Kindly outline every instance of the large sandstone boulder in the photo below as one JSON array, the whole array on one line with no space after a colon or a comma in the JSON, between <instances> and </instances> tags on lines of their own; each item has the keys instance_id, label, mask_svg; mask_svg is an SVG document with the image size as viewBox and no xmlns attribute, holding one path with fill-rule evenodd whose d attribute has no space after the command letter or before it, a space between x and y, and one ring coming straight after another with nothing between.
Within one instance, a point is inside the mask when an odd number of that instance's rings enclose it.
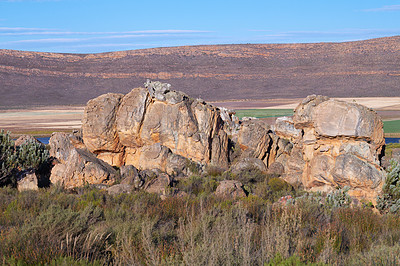
<instances>
[{"instance_id":1,"label":"large sandstone boulder","mask_svg":"<svg viewBox=\"0 0 400 266\"><path fill-rule=\"evenodd\" d=\"M384 143L383 124L379 116L373 111L362 105L330 99L328 97L311 95L301 102L296 109L292 120L278 119L276 134L283 138L289 139L293 144L293 148L288 156L282 161L276 160L282 163L285 169L283 176L285 180L293 184L301 185L307 189L315 191L330 191L338 187L350 186L349 194L354 196L361 197L374 201L381 188L385 175L384 171L380 166L380 157Z\"/></svg>"},{"instance_id":2,"label":"large sandstone boulder","mask_svg":"<svg viewBox=\"0 0 400 266\"><path fill-rule=\"evenodd\" d=\"M86 146L90 151L95 153L107 151L115 152L120 150L119 140L116 127L116 114L121 100L123 96L123 94L107 93L89 101L86 106L82 122L82 133L84 142Z\"/></svg>"},{"instance_id":3,"label":"large sandstone boulder","mask_svg":"<svg viewBox=\"0 0 400 266\"><path fill-rule=\"evenodd\" d=\"M115 182L117 175L116 171L110 165L99 159L89 151L85 149L75 148L72 144L68 135L64 133L53 133L49 141L50 147L50 155L56 159L57 163L52 169L50 179L51 183L55 184L57 183L67 188L81 187L87 184L104 184L109 185Z\"/></svg>"},{"instance_id":4,"label":"large sandstone boulder","mask_svg":"<svg viewBox=\"0 0 400 266\"><path fill-rule=\"evenodd\" d=\"M136 88L126 95L114 94L103 95L88 102L84 116L82 130L84 143L88 149L109 164L119 166L129 164L141 170L146 169L158 168L169 173L176 170L182 170L186 158L201 164L215 164L222 167L228 168L228 147L229 139L224 129L224 123L219 109L208 104L201 100L194 100L183 93L170 90L170 85L157 82L146 82L146 88Z\"/></svg>"}]
</instances>

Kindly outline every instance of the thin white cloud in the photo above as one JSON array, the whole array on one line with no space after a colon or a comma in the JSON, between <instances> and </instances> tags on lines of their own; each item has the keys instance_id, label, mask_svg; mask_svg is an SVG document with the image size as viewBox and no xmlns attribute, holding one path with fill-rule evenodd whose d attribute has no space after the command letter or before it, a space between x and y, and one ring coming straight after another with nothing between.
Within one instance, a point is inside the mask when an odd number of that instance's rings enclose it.
<instances>
[{"instance_id":1,"label":"thin white cloud","mask_svg":"<svg viewBox=\"0 0 400 266\"><path fill-rule=\"evenodd\" d=\"M3 45L13 45L30 44L41 45L63 43L73 43L85 45L92 45L94 41L96 45L111 46L110 41L119 42L119 40L124 40L123 42L131 41L132 42L136 42L139 40L148 40L163 41L180 40L198 38L203 36L198 33L202 31L192 31L168 30L165 31L134 31L137 32L149 32L151 33L137 34L126 34L110 35L89 37L69 38L68 37L52 38L27 39L8 41L1 43ZM163 33L155 34L155 32L178 32L176 33ZM183 34L179 32L190 32L191 34ZM192 34L194 32L197 34Z\"/></svg>"},{"instance_id":2,"label":"thin white cloud","mask_svg":"<svg viewBox=\"0 0 400 266\"><path fill-rule=\"evenodd\" d=\"M168 38L172 38L177 39L190 37L186 35L176 34L125 34L123 35L115 35L103 36L84 38L48 38L34 39L30 39L11 41L6 42L7 44L11 44L34 43L52 43L73 42L98 41L102 40L133 39L154 38L163 39Z\"/></svg>"},{"instance_id":3,"label":"thin white cloud","mask_svg":"<svg viewBox=\"0 0 400 266\"><path fill-rule=\"evenodd\" d=\"M21 40L5 42L8 44L13 44L30 43L57 43L74 42L78 42L83 40L84 39L74 38L48 38L44 39L39 39Z\"/></svg>"},{"instance_id":4,"label":"thin white cloud","mask_svg":"<svg viewBox=\"0 0 400 266\"><path fill-rule=\"evenodd\" d=\"M15 2L58 2L62 0L0 0L0 2L12 2L10 3Z\"/></svg>"},{"instance_id":5,"label":"thin white cloud","mask_svg":"<svg viewBox=\"0 0 400 266\"><path fill-rule=\"evenodd\" d=\"M157 44L151 44L145 43L147 44L126 43L105 43L101 44L85 44L79 45L81 44L70 46L68 47L79 48L96 48L113 47L145 47L155 45Z\"/></svg>"},{"instance_id":6,"label":"thin white cloud","mask_svg":"<svg viewBox=\"0 0 400 266\"><path fill-rule=\"evenodd\" d=\"M394 11L400 11L400 5L386 5L384 6L379 8L365 9L361 11L368 12L377 12Z\"/></svg>"},{"instance_id":7,"label":"thin white cloud","mask_svg":"<svg viewBox=\"0 0 400 266\"><path fill-rule=\"evenodd\" d=\"M9 32L32 31L36 32L47 31L51 30L52 29L42 28L34 28L16 27L0 27L0 32Z\"/></svg>"},{"instance_id":8,"label":"thin white cloud","mask_svg":"<svg viewBox=\"0 0 400 266\"><path fill-rule=\"evenodd\" d=\"M111 32L87 32L65 31L47 29L35 28L4 27L0 27L0 36L19 36L42 35L104 35L127 34L172 34L170 33L178 34L182 34L205 33L210 33L210 31L192 30L175 30L171 29L165 30L147 30L133 31Z\"/></svg>"},{"instance_id":9,"label":"thin white cloud","mask_svg":"<svg viewBox=\"0 0 400 266\"><path fill-rule=\"evenodd\" d=\"M287 37L291 38L304 37L313 37L317 38L322 37L326 37L357 36L381 36L400 35L400 28L396 29L344 29L332 31L295 31L277 32L269 34L264 34L259 36L268 37Z\"/></svg>"},{"instance_id":10,"label":"thin white cloud","mask_svg":"<svg viewBox=\"0 0 400 266\"><path fill-rule=\"evenodd\" d=\"M254 32L272 32L272 30L258 30L252 29L247 31Z\"/></svg>"}]
</instances>

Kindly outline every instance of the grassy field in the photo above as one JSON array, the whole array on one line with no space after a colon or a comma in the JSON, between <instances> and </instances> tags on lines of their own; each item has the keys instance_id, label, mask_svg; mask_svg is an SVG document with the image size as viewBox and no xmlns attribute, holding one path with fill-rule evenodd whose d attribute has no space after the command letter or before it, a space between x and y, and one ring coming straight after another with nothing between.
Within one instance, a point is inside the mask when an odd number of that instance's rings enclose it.
<instances>
[{"instance_id":1,"label":"grassy field","mask_svg":"<svg viewBox=\"0 0 400 266\"><path fill-rule=\"evenodd\" d=\"M293 115L293 109L239 109L241 110L236 110L236 116L238 116L240 120L244 117L268 118L274 117L289 116ZM400 137L400 120L391 120L389 121L384 121L384 128L385 136L388 137Z\"/></svg>"},{"instance_id":2,"label":"grassy field","mask_svg":"<svg viewBox=\"0 0 400 266\"><path fill-rule=\"evenodd\" d=\"M400 133L400 120L393 120L389 121L384 121L384 132L387 133Z\"/></svg>"},{"instance_id":3,"label":"grassy field","mask_svg":"<svg viewBox=\"0 0 400 266\"><path fill-rule=\"evenodd\" d=\"M235 110L236 112L236 116L238 116L240 120L244 117L251 117L262 118L275 117L288 116L292 116L293 114L293 109L243 109L239 110Z\"/></svg>"}]
</instances>

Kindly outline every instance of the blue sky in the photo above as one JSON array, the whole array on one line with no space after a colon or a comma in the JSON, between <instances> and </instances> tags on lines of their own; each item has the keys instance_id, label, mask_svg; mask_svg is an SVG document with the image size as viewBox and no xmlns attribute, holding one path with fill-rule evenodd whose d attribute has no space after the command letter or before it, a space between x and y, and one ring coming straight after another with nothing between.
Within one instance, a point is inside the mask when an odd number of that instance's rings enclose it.
<instances>
[{"instance_id":1,"label":"blue sky","mask_svg":"<svg viewBox=\"0 0 400 266\"><path fill-rule=\"evenodd\" d=\"M255 43L331 42L358 40L396 35L400 35L400 1L343 0L302 0L263 0L221 1L215 0L189 1L113 0L0 0L0 49L12 49L32 51L75 53L91 53L170 46L210 44Z\"/></svg>"}]
</instances>

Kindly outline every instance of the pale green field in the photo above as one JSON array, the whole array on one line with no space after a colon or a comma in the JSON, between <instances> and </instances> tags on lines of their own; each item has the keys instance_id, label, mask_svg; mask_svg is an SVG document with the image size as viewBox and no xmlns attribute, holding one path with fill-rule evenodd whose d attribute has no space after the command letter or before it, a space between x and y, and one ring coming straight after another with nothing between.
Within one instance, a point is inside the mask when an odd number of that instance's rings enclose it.
<instances>
[{"instance_id":1,"label":"pale green field","mask_svg":"<svg viewBox=\"0 0 400 266\"><path fill-rule=\"evenodd\" d=\"M265 118L274 117L289 116L293 115L293 109L239 109L241 110L236 110L236 116L238 116L240 120L244 117L248 117ZM384 131L388 136L392 136L395 137L400 135L400 120L390 120L388 121L383 121L384 125Z\"/></svg>"},{"instance_id":2,"label":"pale green field","mask_svg":"<svg viewBox=\"0 0 400 266\"><path fill-rule=\"evenodd\" d=\"M236 112L236 116L238 116L240 120L244 117L268 118L270 117L293 116L293 109L241 109L239 110L235 110Z\"/></svg>"}]
</instances>

